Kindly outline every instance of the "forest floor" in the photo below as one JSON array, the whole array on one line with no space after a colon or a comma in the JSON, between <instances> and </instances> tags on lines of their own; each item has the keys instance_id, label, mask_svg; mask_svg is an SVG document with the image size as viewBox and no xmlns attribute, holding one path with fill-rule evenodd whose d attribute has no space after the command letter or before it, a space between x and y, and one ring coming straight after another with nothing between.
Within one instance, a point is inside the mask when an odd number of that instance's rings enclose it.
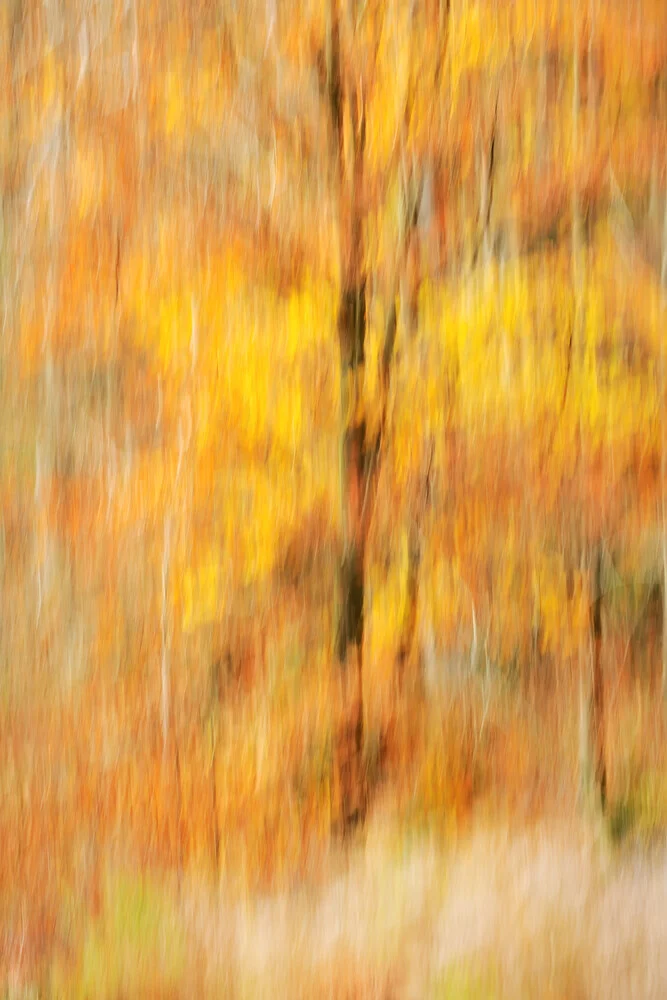
<instances>
[{"instance_id":1,"label":"forest floor","mask_svg":"<svg viewBox=\"0 0 667 1000\"><path fill-rule=\"evenodd\" d=\"M80 845L71 857L52 831L47 807L43 827L23 831L17 865L29 849L46 856L46 868L24 863L36 875L24 885L16 867L1 895L0 998L42 998L262 998L492 998L663 997L667 995L667 783L663 706L638 686L636 696L609 697L609 807L605 822L582 813L577 797L574 695L550 701L542 694L541 716L517 697L492 700L489 711L475 714L472 693L461 705L453 696L440 727L441 752L428 767L435 738L429 716L411 712L412 728L397 730L398 758L376 785L365 826L343 844L326 836L305 838L299 866L276 865L276 851L290 855L289 837L298 836L299 826L276 827L285 842L267 837L239 852L232 828L222 827L218 873L199 851L175 866L145 859L120 822L80 857L87 841L75 823L67 835ZM18 833L19 807L7 817ZM289 812L289 802L281 798L275 808ZM252 868L265 863L267 878ZM265 829L261 811L254 826Z\"/></svg>"},{"instance_id":2,"label":"forest floor","mask_svg":"<svg viewBox=\"0 0 667 1000\"><path fill-rule=\"evenodd\" d=\"M386 824L371 824L364 842L336 861L327 883L311 890L248 902L240 907L226 904L224 891L212 893L190 884L183 893L179 912L190 941L202 958L204 983L212 992L231 996L340 997L568 997L663 997L667 995L667 850L615 846L591 826L574 820L567 822L546 821L524 829L481 825L451 844L425 836L399 848L390 842Z\"/></svg>"},{"instance_id":3,"label":"forest floor","mask_svg":"<svg viewBox=\"0 0 667 1000\"><path fill-rule=\"evenodd\" d=\"M466 832L446 836L425 832L400 835L379 807L358 839L344 848L333 848L308 879L281 893L237 895L231 886L185 875L179 883L134 881L126 875L108 874L104 913L86 942L75 983L52 984L53 995L110 997L250 997L423 998L646 998L667 996L667 847L613 842L602 828L575 818L546 818L531 824L472 821Z\"/></svg>"}]
</instances>

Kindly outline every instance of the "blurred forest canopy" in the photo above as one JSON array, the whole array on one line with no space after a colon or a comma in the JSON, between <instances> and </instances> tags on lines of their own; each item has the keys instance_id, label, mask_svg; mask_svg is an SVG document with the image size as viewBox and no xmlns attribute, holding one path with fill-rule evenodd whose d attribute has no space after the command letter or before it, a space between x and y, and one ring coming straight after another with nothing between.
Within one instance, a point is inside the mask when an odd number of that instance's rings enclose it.
<instances>
[{"instance_id":1,"label":"blurred forest canopy","mask_svg":"<svg viewBox=\"0 0 667 1000\"><path fill-rule=\"evenodd\" d=\"M64 880L98 893L100 857L110 843L142 860L274 874L305 863L312 843L326 839L330 818L330 697L336 567L341 545L341 363L338 337L346 220L332 153L328 5L314 1L5 0L0 11L0 297L0 557L3 612L0 634L0 926L8 962L42 962L58 942L58 888L40 845L48 839ZM606 659L611 679L645 655L660 671L665 501L664 288L667 278L667 8L663 0L371 0L340 5L340 85L349 110L340 129L340 177L355 171L362 105L363 165L354 192L367 318L362 403L369 435L384 429L365 553L364 709L368 744L393 699L394 663L410 602L415 602L414 653L432 692L462 663L513 684L544 683L567 691L588 644L592 604L604 597ZM401 746L394 778L404 803L419 794L428 808L466 809L474 793L456 746L469 738L453 724ZM22 899L40 888L19 959L15 927ZM506 738L506 755L519 787L527 767L517 734ZM399 305L390 384L382 369L388 320ZM412 529L419 535L418 585L410 580ZM638 642L653 600L657 605L652 640ZM592 593L592 553L601 552L600 595Z\"/></svg>"}]
</instances>

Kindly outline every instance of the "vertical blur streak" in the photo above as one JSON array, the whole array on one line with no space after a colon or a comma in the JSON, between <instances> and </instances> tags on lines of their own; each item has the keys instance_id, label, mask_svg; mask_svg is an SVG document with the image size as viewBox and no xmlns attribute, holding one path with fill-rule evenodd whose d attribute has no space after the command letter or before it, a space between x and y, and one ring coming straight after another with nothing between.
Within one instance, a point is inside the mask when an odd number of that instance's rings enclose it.
<instances>
[{"instance_id":1,"label":"vertical blur streak","mask_svg":"<svg viewBox=\"0 0 667 1000\"><path fill-rule=\"evenodd\" d=\"M661 430L661 500L662 534L663 584L663 624L662 647L662 691L663 699L667 699L667 495L667 417L665 397L666 382L665 359L665 332L664 323L658 325L660 340L660 375L661 381L660 392ZM666 184L665 195L661 273L661 292L660 315L664 318L667 293L667 186Z\"/></svg>"},{"instance_id":2,"label":"vertical blur streak","mask_svg":"<svg viewBox=\"0 0 667 1000\"><path fill-rule=\"evenodd\" d=\"M162 741L163 759L167 756L170 698L169 655L167 617L167 588L169 572L171 521L170 517L166 515L164 525L163 550L161 573L161 707Z\"/></svg>"}]
</instances>

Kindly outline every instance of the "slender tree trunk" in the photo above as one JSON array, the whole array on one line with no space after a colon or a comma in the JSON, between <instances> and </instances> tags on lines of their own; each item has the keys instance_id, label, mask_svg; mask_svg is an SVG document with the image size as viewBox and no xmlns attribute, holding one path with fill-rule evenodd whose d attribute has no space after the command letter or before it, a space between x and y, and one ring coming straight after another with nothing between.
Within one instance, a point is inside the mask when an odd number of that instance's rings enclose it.
<instances>
[{"instance_id":1,"label":"slender tree trunk","mask_svg":"<svg viewBox=\"0 0 667 1000\"><path fill-rule=\"evenodd\" d=\"M357 285L351 277L342 290L338 321L341 364L341 489L343 540L343 551L338 573L337 592L336 656L339 667L339 691L341 714L337 735L336 774L342 823L345 828L363 818L365 810L365 794L361 762L363 738L363 660L366 529L363 514L365 489L366 445L366 422L363 410L363 377L366 318L366 287L363 278Z\"/></svg>"},{"instance_id":2,"label":"slender tree trunk","mask_svg":"<svg viewBox=\"0 0 667 1000\"><path fill-rule=\"evenodd\" d=\"M401 636L396 659L396 667L398 690L402 693L406 677L406 668L414 645L417 617L417 608L419 593L419 576L421 560L421 543L417 511L409 511L408 541L408 558L406 588L406 597L401 628Z\"/></svg>"},{"instance_id":3,"label":"slender tree trunk","mask_svg":"<svg viewBox=\"0 0 667 1000\"><path fill-rule=\"evenodd\" d=\"M660 348L661 398L660 402L661 422L661 499L662 533L663 583L662 683L662 691L663 699L667 700L667 416L665 394L667 378L665 352L665 334L663 330L660 335ZM663 248L661 268L661 279L662 297L660 315L664 317L664 306L667 293L667 186L665 196L663 235Z\"/></svg>"},{"instance_id":4,"label":"slender tree trunk","mask_svg":"<svg viewBox=\"0 0 667 1000\"><path fill-rule=\"evenodd\" d=\"M421 273L418 223L419 201L419 185L413 173L403 197L403 218L401 228L406 233L399 238L405 241L406 251L400 283L402 314L406 344L405 358L412 365L418 364L418 359L413 356L418 326L418 297ZM399 693L403 688L407 666L415 645L422 543L421 532L422 497L415 490L407 513L408 521L407 534L408 550L406 596L401 625L401 635L396 660L396 670ZM426 473L427 479L430 474L429 468Z\"/></svg>"},{"instance_id":5,"label":"slender tree trunk","mask_svg":"<svg viewBox=\"0 0 667 1000\"><path fill-rule=\"evenodd\" d=\"M601 614L602 597L601 584L602 550L599 544L595 554L592 572L591 634L592 644L592 695L590 705L591 731L593 743L595 785L603 812L606 806L607 792L607 781L605 757L605 742L604 691L601 658L602 635Z\"/></svg>"},{"instance_id":6,"label":"slender tree trunk","mask_svg":"<svg viewBox=\"0 0 667 1000\"><path fill-rule=\"evenodd\" d=\"M598 792L603 810L606 802L606 777L604 757L603 693L601 667L601 548L599 544L595 548L589 572L590 625L588 645L582 639L579 654L580 688L580 771L582 796L587 802L592 785ZM582 224L580 206L578 169L580 104L580 43L579 2L575 0L573 7L573 92L572 115L573 176L572 182L572 269L574 296L574 322L572 350L578 360L583 357L585 350L582 325L582 304L585 278L584 274L582 244ZM580 447L583 455L584 443L582 417L580 412Z\"/></svg>"},{"instance_id":7,"label":"slender tree trunk","mask_svg":"<svg viewBox=\"0 0 667 1000\"><path fill-rule=\"evenodd\" d=\"M605 742L604 690L601 656L602 636L601 610L602 606L601 572L602 568L602 547L598 542L589 572L590 578L590 635L588 656L582 649L580 705L581 713L582 791L585 801L593 791L600 807L604 812L607 801L607 784Z\"/></svg>"},{"instance_id":8,"label":"slender tree trunk","mask_svg":"<svg viewBox=\"0 0 667 1000\"><path fill-rule=\"evenodd\" d=\"M575 0L573 7L574 33L573 42L573 92L572 115L573 176L572 181L572 254L573 280L575 293L575 333L574 342L578 348L579 323L581 311L581 301L583 286L582 264L581 260L582 250L581 220L579 198L578 160L579 131L580 78L579 69L580 47L579 24L578 20L579 14L578 4Z\"/></svg>"}]
</instances>

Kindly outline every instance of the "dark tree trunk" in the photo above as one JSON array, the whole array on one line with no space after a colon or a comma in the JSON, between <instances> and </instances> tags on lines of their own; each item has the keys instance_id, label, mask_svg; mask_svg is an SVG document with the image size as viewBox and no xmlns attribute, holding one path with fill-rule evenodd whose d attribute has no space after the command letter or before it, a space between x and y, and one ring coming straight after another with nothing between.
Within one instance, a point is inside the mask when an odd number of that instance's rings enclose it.
<instances>
[{"instance_id":1,"label":"dark tree trunk","mask_svg":"<svg viewBox=\"0 0 667 1000\"><path fill-rule=\"evenodd\" d=\"M419 594L419 574L421 562L421 550L419 529L416 511L409 511L410 522L408 530L408 559L406 589L406 601L401 629L401 637L396 659L396 668L399 693L402 693L406 678L406 669L414 646L417 617L417 606Z\"/></svg>"},{"instance_id":2,"label":"dark tree trunk","mask_svg":"<svg viewBox=\"0 0 667 1000\"><path fill-rule=\"evenodd\" d=\"M362 762L363 740L363 690L362 683L363 661L365 564L367 520L365 509L368 460L363 395L366 319L366 287L364 279L358 284L342 288L338 320L341 372L341 488L343 539L343 551L338 571L335 652L339 671L338 684L340 703L340 715L337 721L335 757L336 817L344 830L362 820L365 814L366 796Z\"/></svg>"},{"instance_id":3,"label":"dark tree trunk","mask_svg":"<svg viewBox=\"0 0 667 1000\"><path fill-rule=\"evenodd\" d=\"M424 488L415 489L407 512L408 558L406 588L406 600L401 627L401 636L396 659L396 672L399 694L403 691L408 665L411 661L415 645L421 562L422 538L421 522L424 504L428 502L430 467L430 460L425 476ZM400 280L407 354L414 354L419 319L418 310L418 299L421 276L421 250L419 238L418 221L421 196L421 185L414 173L403 195L404 215L402 222L404 245L402 265L403 273ZM409 360L413 366L418 366L418 359L412 355ZM414 670L412 680L418 679L419 670Z\"/></svg>"},{"instance_id":4,"label":"dark tree trunk","mask_svg":"<svg viewBox=\"0 0 667 1000\"><path fill-rule=\"evenodd\" d=\"M602 549L597 545L590 571L590 654L582 657L582 714L582 790L584 795L593 790L600 808L605 811L607 800L607 783L605 751L604 687L601 657L602 637L602 623L601 619L602 603L601 577L602 573Z\"/></svg>"},{"instance_id":5,"label":"dark tree trunk","mask_svg":"<svg viewBox=\"0 0 667 1000\"><path fill-rule=\"evenodd\" d=\"M363 742L363 658L365 557L368 522L367 509L367 477L369 473L364 405L364 378L367 299L361 202L365 146L365 117L362 94L344 93L340 41L339 4L331 0L327 59L332 148L339 185L341 248L341 287L338 314L338 332L340 359L341 451L340 455L342 547L336 582L335 654L337 669L334 721L334 781L333 822L343 833L365 817L366 791L362 762ZM343 137L345 116L350 113L353 150L352 177L347 174Z\"/></svg>"}]
</instances>

